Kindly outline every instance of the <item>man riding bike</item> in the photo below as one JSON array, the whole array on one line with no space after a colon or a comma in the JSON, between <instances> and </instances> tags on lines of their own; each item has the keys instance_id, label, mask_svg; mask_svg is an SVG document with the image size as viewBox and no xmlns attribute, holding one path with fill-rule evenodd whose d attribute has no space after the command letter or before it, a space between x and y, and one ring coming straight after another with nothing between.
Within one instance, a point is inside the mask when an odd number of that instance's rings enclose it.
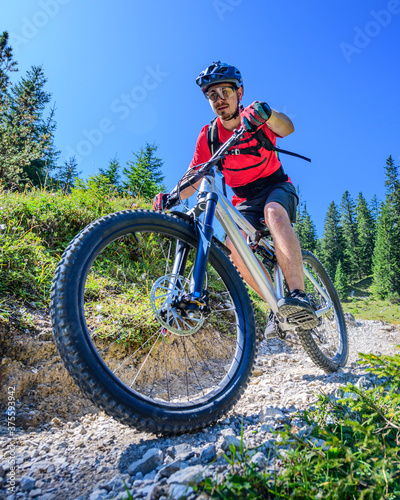
<instances>
[{"instance_id":1,"label":"man riding bike","mask_svg":"<svg viewBox=\"0 0 400 500\"><path fill-rule=\"evenodd\" d=\"M285 137L294 131L293 123L286 115L271 108L267 103L256 101L244 108L241 102L244 90L242 77L238 69L233 66L217 61L201 72L196 81L217 116L212 124L203 127L198 138L193 159L189 168L193 168L209 160L218 147L232 136L234 130L243 124L246 131L237 144L221 162L222 172L226 182L234 192L232 203L256 229L262 229L265 222L272 236L277 258L286 280L289 290L289 295L278 302L279 315L295 324L297 319L301 319L301 328L314 328L318 323L315 312L304 291L303 265L300 246L292 225L295 221L298 198L294 187L289 178L284 172L279 159L274 150L277 137ZM225 243L231 251L230 256L247 284L262 297L260 290L228 238ZM161 211L169 197L168 193L159 193L154 200L154 208ZM197 185L180 192L181 199L187 198L193 194ZM274 319L271 313L266 333L274 333Z\"/></svg>"}]
</instances>

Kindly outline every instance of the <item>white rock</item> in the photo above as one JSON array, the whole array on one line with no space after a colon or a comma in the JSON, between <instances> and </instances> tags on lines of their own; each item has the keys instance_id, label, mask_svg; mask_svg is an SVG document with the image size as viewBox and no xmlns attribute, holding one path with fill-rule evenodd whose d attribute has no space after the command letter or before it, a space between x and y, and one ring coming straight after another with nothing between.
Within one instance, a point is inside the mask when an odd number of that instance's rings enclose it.
<instances>
[{"instance_id":1,"label":"white rock","mask_svg":"<svg viewBox=\"0 0 400 500\"><path fill-rule=\"evenodd\" d=\"M257 452L251 459L251 463L252 463L256 466L261 468L265 468L267 466L268 462L267 458L266 457L262 452Z\"/></svg>"},{"instance_id":2,"label":"white rock","mask_svg":"<svg viewBox=\"0 0 400 500\"><path fill-rule=\"evenodd\" d=\"M193 484L197 484L204 480L205 476L205 468L199 465L191 466L176 472L170 476L167 480L168 484L176 483L186 485Z\"/></svg>"},{"instance_id":3,"label":"white rock","mask_svg":"<svg viewBox=\"0 0 400 500\"><path fill-rule=\"evenodd\" d=\"M265 407L260 411L259 416L259 420L260 422L264 422L269 419L274 419L280 422L287 420L287 417L283 412L276 408L269 407Z\"/></svg>"},{"instance_id":4,"label":"white rock","mask_svg":"<svg viewBox=\"0 0 400 500\"><path fill-rule=\"evenodd\" d=\"M132 476L137 474L139 472L146 474L154 470L157 466L161 464L163 459L163 455L162 451L158 448L152 448L147 451L143 457L143 458L131 464L128 469L128 473Z\"/></svg>"},{"instance_id":5,"label":"white rock","mask_svg":"<svg viewBox=\"0 0 400 500\"><path fill-rule=\"evenodd\" d=\"M168 499L171 500L185 500L194 491L192 487L180 484L172 484L170 488L169 496Z\"/></svg>"}]
</instances>

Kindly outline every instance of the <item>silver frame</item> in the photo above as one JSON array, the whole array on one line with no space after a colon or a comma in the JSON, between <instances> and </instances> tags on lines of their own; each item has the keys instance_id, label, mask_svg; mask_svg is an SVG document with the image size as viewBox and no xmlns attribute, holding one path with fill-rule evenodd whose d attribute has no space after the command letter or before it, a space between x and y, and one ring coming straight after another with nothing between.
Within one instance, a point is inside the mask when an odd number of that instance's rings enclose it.
<instances>
[{"instance_id":1,"label":"silver frame","mask_svg":"<svg viewBox=\"0 0 400 500\"><path fill-rule=\"evenodd\" d=\"M238 228L242 229L246 233L250 239L255 239L256 230L241 214L224 195L216 185L214 176L203 176L199 189L198 198L198 202L208 193L215 192L218 196L218 201L216 205L215 215L255 281L274 314L278 314L278 309L277 302L284 296L283 273L279 265L277 263L274 270L274 276L275 288L269 281L259 261L249 246L246 240ZM316 315L319 317L327 313L328 310L332 308L332 302L327 294L310 274L305 267L303 271L325 299L328 305L324 308L316 311ZM281 324L282 330L289 330L297 328L289 323L285 320ZM275 253L274 249L266 239L262 238L259 243ZM190 211L195 212L196 206Z\"/></svg>"}]
</instances>

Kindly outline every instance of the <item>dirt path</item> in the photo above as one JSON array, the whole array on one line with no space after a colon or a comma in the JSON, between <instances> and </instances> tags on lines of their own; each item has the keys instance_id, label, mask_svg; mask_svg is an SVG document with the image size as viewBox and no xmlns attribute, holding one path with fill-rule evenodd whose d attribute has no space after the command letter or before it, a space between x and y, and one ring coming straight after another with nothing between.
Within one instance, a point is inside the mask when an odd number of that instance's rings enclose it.
<instances>
[{"instance_id":1,"label":"dirt path","mask_svg":"<svg viewBox=\"0 0 400 500\"><path fill-rule=\"evenodd\" d=\"M178 497L185 484L173 479L177 473L192 473L194 468L201 475L223 474L227 464L221 456L228 440L237 437L243 419L246 444L249 448L258 446L265 458L274 438L270 431L279 427L296 410L306 408L313 404L319 391L331 393L348 381L367 387L375 381L357 365L358 352L390 354L398 352L395 345L400 343L400 329L384 322L361 321L349 323L350 354L347 367L334 374L327 375L313 364L302 350L275 339L261 343L255 371L248 389L231 414L213 426L196 433L177 437L161 438L122 425L97 410L78 390L63 366L53 343L48 316L43 312L32 312L33 326L23 333L12 324L0 322L0 342L2 358L0 369L1 390L0 443L0 498L20 499L37 498L48 500L77 499L124 498L124 480L135 498L164 499L169 498L197 498L187 489L184 497ZM17 429L10 435L5 412L10 386L16 402ZM11 469L8 464L13 453L16 458L15 492L8 490ZM155 462L150 467L141 462L147 452Z\"/></svg>"}]
</instances>

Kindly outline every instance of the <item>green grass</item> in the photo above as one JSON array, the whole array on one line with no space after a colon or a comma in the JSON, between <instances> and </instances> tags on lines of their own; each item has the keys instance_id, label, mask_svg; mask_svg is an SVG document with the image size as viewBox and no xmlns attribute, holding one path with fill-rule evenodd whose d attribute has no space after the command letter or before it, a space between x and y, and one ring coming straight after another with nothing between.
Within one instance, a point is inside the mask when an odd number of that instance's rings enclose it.
<instances>
[{"instance_id":1,"label":"green grass","mask_svg":"<svg viewBox=\"0 0 400 500\"><path fill-rule=\"evenodd\" d=\"M394 500L400 498L400 355L390 356L362 355L361 363L368 366L367 370L375 374L380 380L375 387L365 390L350 384L342 388L342 398L336 400L321 393L316 409L305 412L303 416L312 431L307 437L299 435L298 429L287 426L285 430L276 432L281 438L274 451L280 456L281 464L273 473L257 468L250 463L251 450L231 450L231 456L227 460L232 471L220 482L208 479L199 487L213 498L229 500L243 499L248 500L286 499L333 500Z\"/></svg>"},{"instance_id":2,"label":"green grass","mask_svg":"<svg viewBox=\"0 0 400 500\"><path fill-rule=\"evenodd\" d=\"M224 481L218 484L208 480L202 487L215 498L236 499L308 498L313 499L382 499L393 500L400 497L400 354L392 357L365 355L363 361L383 382L374 388L361 391L355 386L343 387L343 398L337 402L321 394L316 410L306 412L304 418L315 428L308 438L300 438L293 428L287 428L281 435L285 449L281 459L284 466L274 475L251 466L248 450L231 451L230 461L231 471ZM89 223L105 214L131 208L133 200L126 197L107 196L92 189L77 188L69 195L38 190L24 193L0 193L0 320L7 320L10 316L9 302L20 303L20 328L27 328L33 323L29 311L23 304L29 304L35 307L47 307L52 278L57 264L63 251L72 238ZM400 305L374 297L371 292L371 278L353 284L353 297L343 301L344 309L360 319L377 319L400 324ZM103 286L106 280L107 293L115 293L113 277L122 271L126 273L124 252L120 252L120 262L113 260L115 269L108 266L104 277L100 270L87 291L92 295L94 312L98 296L105 292ZM269 308L252 293L258 325L265 324ZM135 308L118 315L122 321L132 322L133 316L144 315L142 310ZM122 299L130 300L133 290L117 290ZM134 200L137 208L150 208L143 201ZM315 446L310 437L323 441L325 446ZM105 308L104 316L114 316L115 311ZM138 272L143 272L138 261Z\"/></svg>"},{"instance_id":3,"label":"green grass","mask_svg":"<svg viewBox=\"0 0 400 500\"><path fill-rule=\"evenodd\" d=\"M345 312L349 312L358 319L375 320L380 320L395 324L400 324L400 304L393 303L388 300L382 299L375 296L371 293L372 282L372 278L370 277L362 280L354 284L349 288L353 295L345 300L342 300L342 305Z\"/></svg>"},{"instance_id":4,"label":"green grass","mask_svg":"<svg viewBox=\"0 0 400 500\"><path fill-rule=\"evenodd\" d=\"M140 200L134 200L128 197L105 196L94 189L75 188L70 195L59 192L48 192L44 190L33 190L22 193L0 192L0 295L24 302L32 303L40 307L47 307L49 303L49 293L56 266L68 243L88 224L106 214L131 208L134 201L137 208L149 208L149 205Z\"/></svg>"},{"instance_id":5,"label":"green grass","mask_svg":"<svg viewBox=\"0 0 400 500\"><path fill-rule=\"evenodd\" d=\"M48 305L51 282L57 264L65 248L75 235L88 224L106 214L130 208L134 202L136 208L152 208L142 200L134 200L125 196L108 195L92 184L72 189L71 194L41 190L33 190L22 193L0 192L0 293L2 297L12 297L18 300L30 302L44 307ZM400 304L394 304L388 301L374 297L371 293L371 277L354 284L351 288L352 296L343 301L343 309L360 319L381 320L400 325ZM255 309L257 324L264 327L269 309L255 294L251 293Z\"/></svg>"}]
</instances>

